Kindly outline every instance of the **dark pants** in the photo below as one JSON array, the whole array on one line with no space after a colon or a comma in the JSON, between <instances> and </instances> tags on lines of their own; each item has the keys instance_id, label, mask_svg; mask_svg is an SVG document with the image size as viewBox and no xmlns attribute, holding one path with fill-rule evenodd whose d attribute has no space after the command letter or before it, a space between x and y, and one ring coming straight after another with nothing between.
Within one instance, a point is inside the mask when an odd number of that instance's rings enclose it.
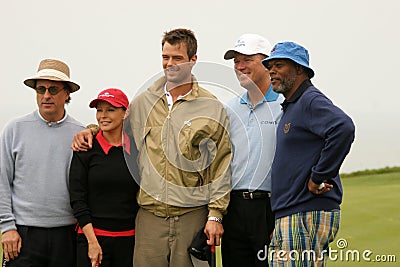
<instances>
[{"instance_id":1,"label":"dark pants","mask_svg":"<svg viewBox=\"0 0 400 267\"><path fill-rule=\"evenodd\" d=\"M233 267L238 266L244 266L248 267L257 266L268 266L268 246L270 242L270 236L274 227L274 216L272 212L269 197L257 199L245 199L232 193L230 202L228 208L228 212L223 221L224 231L222 238L222 246L221 246L223 266Z\"/></svg>"},{"instance_id":2,"label":"dark pants","mask_svg":"<svg viewBox=\"0 0 400 267\"><path fill-rule=\"evenodd\" d=\"M100 267L133 267L133 257L135 240L135 236L121 237L115 237L97 236L97 239L102 249L103 257ZM92 267L90 260L88 256L88 243L86 237L82 234L78 234L77 241L77 267Z\"/></svg>"},{"instance_id":3,"label":"dark pants","mask_svg":"<svg viewBox=\"0 0 400 267\"><path fill-rule=\"evenodd\" d=\"M22 240L22 246L20 254L15 260L9 262L4 266L11 267L70 267L76 265L76 242L75 225L51 228L46 228L26 226L17 226L17 230Z\"/></svg>"}]
</instances>

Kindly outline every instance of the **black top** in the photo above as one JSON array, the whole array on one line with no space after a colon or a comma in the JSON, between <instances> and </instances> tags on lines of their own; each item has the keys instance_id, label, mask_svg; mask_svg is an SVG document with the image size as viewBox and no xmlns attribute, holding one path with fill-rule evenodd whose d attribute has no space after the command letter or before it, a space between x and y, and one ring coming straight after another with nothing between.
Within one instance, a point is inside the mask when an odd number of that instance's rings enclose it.
<instances>
[{"instance_id":1,"label":"black top","mask_svg":"<svg viewBox=\"0 0 400 267\"><path fill-rule=\"evenodd\" d=\"M73 212L81 228L91 222L95 228L111 231L123 231L130 230L135 228L135 218L139 207L136 200L136 195L138 191L139 187L133 178L125 162L124 154L122 146L116 147L112 146L106 155L97 139L94 137L92 149L86 152L74 152L70 168L69 183L70 201ZM133 153L129 156L126 152L127 159L136 162L137 153Z\"/></svg>"}]
</instances>

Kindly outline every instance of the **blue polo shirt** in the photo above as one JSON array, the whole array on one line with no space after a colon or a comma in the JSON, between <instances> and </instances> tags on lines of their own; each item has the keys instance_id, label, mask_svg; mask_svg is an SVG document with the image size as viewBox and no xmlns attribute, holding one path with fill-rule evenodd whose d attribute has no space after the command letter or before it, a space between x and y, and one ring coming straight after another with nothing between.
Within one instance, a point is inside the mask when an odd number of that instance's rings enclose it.
<instances>
[{"instance_id":1,"label":"blue polo shirt","mask_svg":"<svg viewBox=\"0 0 400 267\"><path fill-rule=\"evenodd\" d=\"M271 167L275 151L276 137L276 127L282 115L281 104L284 100L283 96L274 92L271 86L262 100L254 106L249 99L247 92L230 100L226 105L227 113L230 119L230 135L233 151L233 156L231 164L232 180L232 190L244 190L253 191L258 190L267 191L271 191Z\"/></svg>"}]
</instances>

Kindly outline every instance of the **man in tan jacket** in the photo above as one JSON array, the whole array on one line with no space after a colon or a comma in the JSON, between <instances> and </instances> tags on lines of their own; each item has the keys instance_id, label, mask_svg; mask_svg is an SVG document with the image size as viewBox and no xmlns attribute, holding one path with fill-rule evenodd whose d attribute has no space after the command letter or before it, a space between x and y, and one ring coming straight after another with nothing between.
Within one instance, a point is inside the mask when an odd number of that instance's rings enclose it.
<instances>
[{"instance_id":1,"label":"man in tan jacket","mask_svg":"<svg viewBox=\"0 0 400 267\"><path fill-rule=\"evenodd\" d=\"M162 42L162 60L164 75L131 103L129 119L135 142L139 151L140 181L141 189L138 196L138 202L141 207L137 215L136 228L137 234L134 261L134 266L192 266L187 250L195 235L204 225L209 245L219 245L223 229L221 222L229 201L230 180L229 165L231 158L231 150L228 132L229 122L223 106L214 96L198 85L191 71L197 59L197 41L192 31L185 29L176 29L165 33Z\"/></svg>"}]
</instances>

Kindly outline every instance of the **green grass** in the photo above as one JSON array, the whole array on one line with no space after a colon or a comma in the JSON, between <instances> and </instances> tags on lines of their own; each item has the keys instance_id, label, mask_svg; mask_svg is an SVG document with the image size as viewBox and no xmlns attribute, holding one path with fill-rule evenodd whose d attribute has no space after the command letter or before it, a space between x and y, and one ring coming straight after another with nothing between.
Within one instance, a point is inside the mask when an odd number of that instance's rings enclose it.
<instances>
[{"instance_id":1,"label":"green grass","mask_svg":"<svg viewBox=\"0 0 400 267\"><path fill-rule=\"evenodd\" d=\"M370 258L374 259L376 255L395 255L397 263L381 262L366 262L361 257L360 262L352 261L341 261L331 262L328 266L365 266L369 267L376 266L398 266L400 262L400 210L399 206L400 194L400 172L388 172L386 173L356 176L342 179L344 190L344 197L342 207L342 214L341 227L335 241L331 245L332 249L337 249L336 243L338 239L342 238L346 239L348 246L342 251L357 250L361 253L366 250L372 250Z\"/></svg>"},{"instance_id":2,"label":"green grass","mask_svg":"<svg viewBox=\"0 0 400 267\"><path fill-rule=\"evenodd\" d=\"M344 193L341 216L341 224L340 229L336 238L330 247L338 252L332 253L332 259L336 256L338 260L334 261L329 261L327 265L330 267L354 266L369 267L381 266L382 267L399 266L400 260L400 232L399 228L400 224L400 169L399 167L374 170L368 170L342 175L342 180ZM396 262L368 262L362 259L362 254L366 250L372 251L368 258L373 259L378 255L394 255L396 258ZM345 239L348 245L345 249L339 250L336 243L340 239ZM360 251L360 261L353 261L352 253L358 253L354 250ZM219 254L217 257L217 266L222 267ZM349 260L346 262L346 255ZM339 260L341 255L343 260Z\"/></svg>"},{"instance_id":3,"label":"green grass","mask_svg":"<svg viewBox=\"0 0 400 267\"><path fill-rule=\"evenodd\" d=\"M400 171L395 172L392 167L391 169L375 170L362 172L357 172L356 175L351 174L342 179L344 190L344 197L342 207L342 216L340 229L335 241L331 244L331 248L339 251L333 255L340 257L342 255L343 261L330 261L327 265L331 267L352 266L372 267L379 266L384 267L399 266L400 260L400 200ZM362 259L362 252L369 249L373 253L369 256L372 260L377 255L395 255L397 262L367 262ZM346 257L346 253L352 257L350 253L355 250L360 251L360 261L345 261ZM348 246L340 251L335 243L340 239L346 239ZM217 250L217 266L222 267L221 259L219 250ZM0 248L0 255L2 255L1 246Z\"/></svg>"}]
</instances>

